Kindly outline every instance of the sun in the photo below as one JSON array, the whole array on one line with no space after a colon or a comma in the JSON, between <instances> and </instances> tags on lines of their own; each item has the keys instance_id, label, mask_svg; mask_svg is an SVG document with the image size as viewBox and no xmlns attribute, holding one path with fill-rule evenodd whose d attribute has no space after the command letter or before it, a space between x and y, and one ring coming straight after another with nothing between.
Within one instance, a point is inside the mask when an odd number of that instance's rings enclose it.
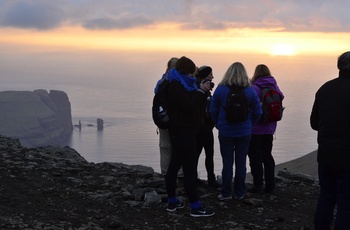
<instances>
[{"instance_id":1,"label":"sun","mask_svg":"<svg viewBox=\"0 0 350 230\"><path fill-rule=\"evenodd\" d=\"M291 56L295 55L295 50L293 46L294 45L288 44L277 44L273 46L272 51L272 55L279 56Z\"/></svg>"}]
</instances>

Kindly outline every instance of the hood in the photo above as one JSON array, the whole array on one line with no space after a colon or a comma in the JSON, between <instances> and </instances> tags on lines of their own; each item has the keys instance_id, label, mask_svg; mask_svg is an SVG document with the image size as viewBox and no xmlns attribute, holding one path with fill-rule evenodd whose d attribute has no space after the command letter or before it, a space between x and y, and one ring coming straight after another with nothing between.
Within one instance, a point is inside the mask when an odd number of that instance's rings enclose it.
<instances>
[{"instance_id":1,"label":"hood","mask_svg":"<svg viewBox=\"0 0 350 230\"><path fill-rule=\"evenodd\" d=\"M264 88L268 87L272 88L276 88L277 83L276 82L275 78L271 76L265 76L267 77L262 77L256 80L253 84L254 85L260 86L260 87Z\"/></svg>"}]
</instances>

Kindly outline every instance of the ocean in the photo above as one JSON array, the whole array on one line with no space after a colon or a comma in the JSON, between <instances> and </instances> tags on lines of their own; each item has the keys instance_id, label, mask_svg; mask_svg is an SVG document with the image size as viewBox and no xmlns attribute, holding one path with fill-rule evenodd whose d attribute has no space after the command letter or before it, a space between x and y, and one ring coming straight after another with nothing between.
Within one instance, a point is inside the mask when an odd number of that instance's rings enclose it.
<instances>
[{"instance_id":1,"label":"ocean","mask_svg":"<svg viewBox=\"0 0 350 230\"><path fill-rule=\"evenodd\" d=\"M329 56L279 56L243 54L191 53L165 53L87 51L77 50L71 51L51 50L45 51L28 50L12 52L0 57L1 84L0 91L13 90L55 89L66 92L71 103L73 124L82 123L82 129L74 128L73 135L67 145L75 149L88 161L97 163L102 162L120 162L132 165L140 164L152 167L156 172L160 172L160 162L157 130L151 118L151 109L154 86L165 70L167 60L174 56L179 57L183 55L192 59L198 66L208 65L213 68L214 78L213 82L217 85L221 79L229 65L237 61L244 64L250 77L253 73L255 66L259 64L266 64L270 69L285 97L284 103L285 109L283 119L279 122L274 138L273 155L277 164L292 160L307 154L317 149L316 132L311 129L309 123L309 118L315 93L324 82L337 77L338 72L336 66L337 57ZM215 140L215 173L220 174L222 166L217 135L217 130L214 130ZM204 165L204 153L202 153L198 169L202 178L206 178L206 173ZM99 131L96 122L97 118L104 119L104 129ZM251 170L247 161L247 170Z\"/></svg>"}]
</instances>

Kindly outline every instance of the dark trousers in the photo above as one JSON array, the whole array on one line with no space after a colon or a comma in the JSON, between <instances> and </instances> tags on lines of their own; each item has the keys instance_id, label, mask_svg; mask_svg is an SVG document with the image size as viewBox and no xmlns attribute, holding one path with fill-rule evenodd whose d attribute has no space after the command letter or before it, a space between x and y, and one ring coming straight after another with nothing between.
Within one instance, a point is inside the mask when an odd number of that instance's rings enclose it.
<instances>
[{"instance_id":1,"label":"dark trousers","mask_svg":"<svg viewBox=\"0 0 350 230\"><path fill-rule=\"evenodd\" d=\"M265 177L265 182L266 190L274 189L275 183L275 162L272 154L273 138L273 134L264 134L262 135L252 134L251 137L248 155L250 163L251 171L252 177L253 175L253 180L254 186L258 187L262 187Z\"/></svg>"},{"instance_id":2,"label":"dark trousers","mask_svg":"<svg viewBox=\"0 0 350 230\"><path fill-rule=\"evenodd\" d=\"M198 167L198 162L202 151L204 147L205 155L205 165L207 173L207 177L208 181L215 181L214 166L214 141L213 130L212 126L203 126L197 136L197 165Z\"/></svg>"},{"instance_id":3,"label":"dark trousers","mask_svg":"<svg viewBox=\"0 0 350 230\"><path fill-rule=\"evenodd\" d=\"M330 226L333 220L334 208L337 206L336 216L335 217L334 230L339 230L350 229L350 171L341 171L318 165L318 171L320 188L320 192L317 206L315 214L314 222L315 230L331 230Z\"/></svg>"},{"instance_id":4,"label":"dark trousers","mask_svg":"<svg viewBox=\"0 0 350 230\"><path fill-rule=\"evenodd\" d=\"M171 158L166 176L166 188L168 197L176 197L176 188L178 171L182 167L184 178L184 187L185 191L188 196L190 202L193 203L198 201L197 193L196 189L197 169L196 161L197 163L196 148L196 135L194 132L192 133L185 132L179 133L169 130L171 140L172 144L172 149Z\"/></svg>"}]
</instances>

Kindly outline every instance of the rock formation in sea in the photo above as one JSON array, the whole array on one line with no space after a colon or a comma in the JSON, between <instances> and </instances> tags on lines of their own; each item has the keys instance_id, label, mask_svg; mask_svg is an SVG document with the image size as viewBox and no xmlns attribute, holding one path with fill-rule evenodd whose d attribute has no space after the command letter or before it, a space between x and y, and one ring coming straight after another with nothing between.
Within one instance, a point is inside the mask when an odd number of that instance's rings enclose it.
<instances>
[{"instance_id":1,"label":"rock formation in sea","mask_svg":"<svg viewBox=\"0 0 350 230\"><path fill-rule=\"evenodd\" d=\"M66 93L58 90L52 90L48 91L41 89L37 90L31 91L6 91L0 92L0 134L13 138L19 139L22 145L28 147L34 147L52 144L60 144L67 140L72 133L73 127L72 123L71 106L69 99Z\"/></svg>"}]
</instances>

